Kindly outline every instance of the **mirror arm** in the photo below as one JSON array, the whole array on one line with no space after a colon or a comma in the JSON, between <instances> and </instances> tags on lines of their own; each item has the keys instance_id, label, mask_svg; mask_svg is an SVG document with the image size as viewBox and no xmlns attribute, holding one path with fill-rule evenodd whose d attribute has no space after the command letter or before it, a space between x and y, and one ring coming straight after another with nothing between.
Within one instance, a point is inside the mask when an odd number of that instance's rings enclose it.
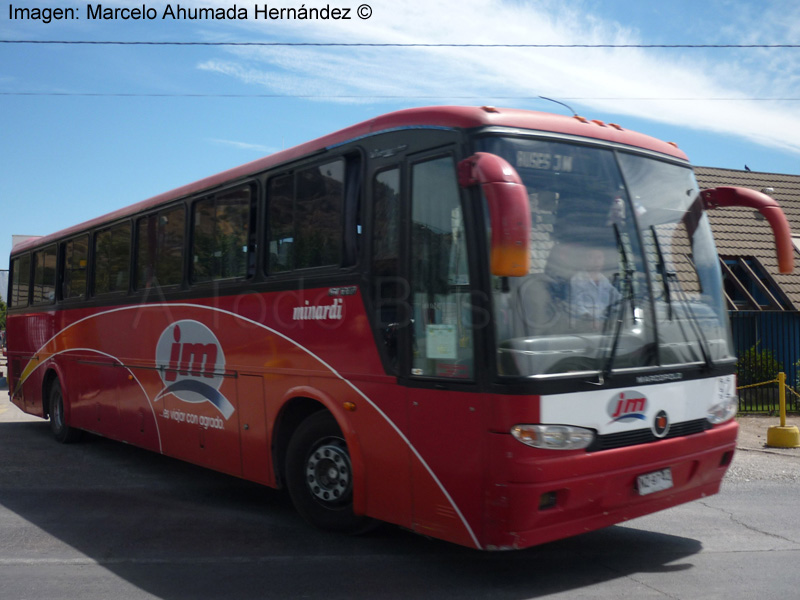
<instances>
[{"instance_id":1,"label":"mirror arm","mask_svg":"<svg viewBox=\"0 0 800 600\"><path fill-rule=\"evenodd\" d=\"M794 264L794 247L792 242L791 229L785 215L777 202L772 198L761 192L747 188L735 187L719 187L711 189L703 190L701 195L706 211L720 207L746 207L755 209L766 218L772 229L775 240L778 264L780 273L792 273Z\"/></svg>"}]
</instances>

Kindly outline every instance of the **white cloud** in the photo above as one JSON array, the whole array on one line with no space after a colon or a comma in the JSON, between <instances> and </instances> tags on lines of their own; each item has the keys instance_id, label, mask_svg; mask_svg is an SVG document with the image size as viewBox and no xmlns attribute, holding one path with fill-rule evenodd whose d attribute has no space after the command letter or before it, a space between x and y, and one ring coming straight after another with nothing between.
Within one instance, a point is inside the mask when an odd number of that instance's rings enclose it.
<instances>
[{"instance_id":1,"label":"white cloud","mask_svg":"<svg viewBox=\"0 0 800 600\"><path fill-rule=\"evenodd\" d=\"M214 138L209 140L214 143L230 146L238 149L257 152L261 154L271 154L277 152L279 149L263 145L244 142L239 141L219 139Z\"/></svg>"},{"instance_id":2,"label":"white cloud","mask_svg":"<svg viewBox=\"0 0 800 600\"><path fill-rule=\"evenodd\" d=\"M797 50L689 50L663 49L421 48L242 47L229 49L225 57L201 62L199 69L229 76L275 94L335 98L350 102L365 101L359 97L406 97L411 105L475 99L471 103L524 104L524 100L507 99L546 96L578 104L581 112L601 111L681 125L703 131L735 135L761 145L800 153L800 120L794 102L760 101L747 98L800 97L800 58ZM592 13L593 3L572 1L442 0L435 2L373 2L373 17L367 21L250 21L242 25L255 39L318 42L400 43L648 44L648 32ZM713 39L692 39L696 43L795 43L800 36L799 9L783 0L760 3L757 14L740 9L742 3L717 0L720 13ZM286 1L283 6L302 5Z\"/></svg>"}]
</instances>

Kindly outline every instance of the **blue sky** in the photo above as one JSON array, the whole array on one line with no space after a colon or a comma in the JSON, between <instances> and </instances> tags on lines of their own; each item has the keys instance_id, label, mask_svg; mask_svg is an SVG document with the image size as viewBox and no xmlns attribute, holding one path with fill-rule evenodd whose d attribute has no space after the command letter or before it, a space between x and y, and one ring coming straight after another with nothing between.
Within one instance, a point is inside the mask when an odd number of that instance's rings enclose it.
<instances>
[{"instance_id":1,"label":"blue sky","mask_svg":"<svg viewBox=\"0 0 800 600\"><path fill-rule=\"evenodd\" d=\"M582 115L616 123L678 144L697 165L782 173L800 173L800 49L518 48L391 48L43 45L0 44L0 269L7 268L12 234L46 234L387 111L430 104L489 104L565 113L561 106L538 99L538 95L565 101ZM673 0L669 3L634 0L454 0L393 2L368 0L373 16L363 20L354 15L362 0L280 1L270 7L350 7L351 20L254 20L255 0L104 1L103 8L151 6L158 14L155 20L88 20L86 0L0 1L0 40L343 42L429 44L800 44L800 4L786 0ZM160 19L167 4L189 8L247 8L248 21ZM78 19L55 21L9 19L9 8L74 8Z\"/></svg>"}]
</instances>

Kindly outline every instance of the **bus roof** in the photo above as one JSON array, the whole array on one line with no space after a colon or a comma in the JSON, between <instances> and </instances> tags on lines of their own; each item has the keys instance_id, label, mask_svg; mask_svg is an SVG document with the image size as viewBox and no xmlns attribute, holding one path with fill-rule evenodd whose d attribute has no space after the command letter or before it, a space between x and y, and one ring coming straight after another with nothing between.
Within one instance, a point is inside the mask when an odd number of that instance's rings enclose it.
<instances>
[{"instance_id":1,"label":"bus roof","mask_svg":"<svg viewBox=\"0 0 800 600\"><path fill-rule=\"evenodd\" d=\"M525 110L487 107L440 106L408 109L385 114L302 144L185 185L88 221L45 236L23 242L12 249L12 256L50 243L56 240L133 215L164 203L218 186L226 182L250 176L278 165L363 137L398 129L421 127L440 127L458 129L473 129L487 127L509 127L533 131L547 132L611 142L654 152L687 161L687 156L674 145L640 133L626 130L618 125L589 120L578 116L573 117Z\"/></svg>"}]
</instances>

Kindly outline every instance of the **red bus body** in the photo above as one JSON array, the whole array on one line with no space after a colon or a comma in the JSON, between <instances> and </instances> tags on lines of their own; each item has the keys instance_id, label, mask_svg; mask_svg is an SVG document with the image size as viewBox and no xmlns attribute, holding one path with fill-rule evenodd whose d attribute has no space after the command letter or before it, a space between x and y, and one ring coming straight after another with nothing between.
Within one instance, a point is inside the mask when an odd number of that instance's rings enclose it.
<instances>
[{"instance_id":1,"label":"red bus body","mask_svg":"<svg viewBox=\"0 0 800 600\"><path fill-rule=\"evenodd\" d=\"M323 409L331 414L341 430L352 467L351 512L406 527L420 533L478 549L523 548L618 523L717 492L734 451L737 427L733 420L686 435L597 451L535 448L522 444L508 432L518 423L564 423L570 414L590 414L595 404L605 410L621 391L613 381L595 389L583 383L533 394L518 380L509 386L493 367L476 364L471 378L446 379L446 368L432 378L416 377L410 369L392 370L381 353L368 297L369 275L362 255L333 271L272 278L259 254L255 274L234 285L196 286L185 277L175 289L157 293L144 291L97 298L89 290L81 300L63 301L59 290L50 303L11 306L7 324L11 400L27 414L49 416L48 396L55 380L63 392L64 421L72 428L89 431L269 486L285 486L285 461L292 434L305 418ZM190 206L194 199L235 182L257 180L258 191L271 174L301 160L331 152L359 152L361 172L370 173L371 160L389 160L392 152L372 153L371 140L382 132L398 136L415 129L453 137L452 154L459 161L472 153L462 136L482 128L505 127L634 148L682 162L685 156L672 146L618 127L523 111L441 108L409 110L384 116L15 248L11 259L149 212L176 200ZM675 369L619 384L642 393L642 404L668 406L672 420L685 411L687 420L705 416L705 408L694 409L688 399L715 395L720 378L731 378L732 361L711 369L677 377ZM672 486L643 496L637 489L638 477L670 468ZM491 357L489 334L475 334L476 357ZM257 222L263 221L263 200L257 200ZM390 150L409 153L393 141Z\"/></svg>"}]
</instances>

